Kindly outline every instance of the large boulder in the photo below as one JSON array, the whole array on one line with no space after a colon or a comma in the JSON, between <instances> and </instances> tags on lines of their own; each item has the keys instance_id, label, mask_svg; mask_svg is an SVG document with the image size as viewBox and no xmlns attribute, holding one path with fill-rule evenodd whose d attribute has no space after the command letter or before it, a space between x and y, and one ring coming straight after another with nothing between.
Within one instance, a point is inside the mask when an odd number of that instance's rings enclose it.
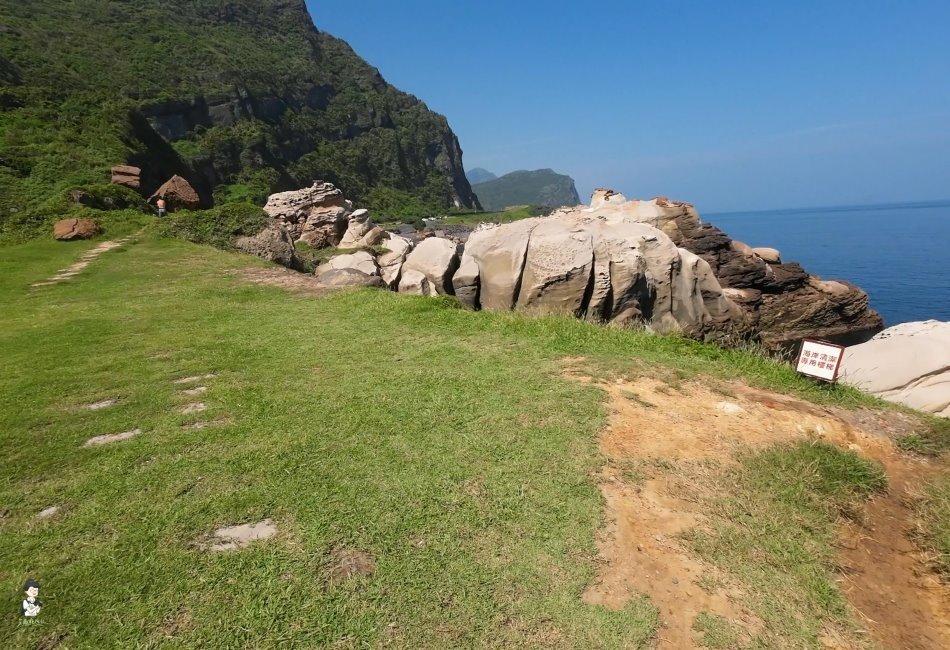
<instances>
[{"instance_id":1,"label":"large boulder","mask_svg":"<svg viewBox=\"0 0 950 650\"><path fill-rule=\"evenodd\" d=\"M408 269L403 272L400 279L398 288L399 292L411 295L432 296L440 295L436 288L426 275L418 270Z\"/></svg>"},{"instance_id":2,"label":"large boulder","mask_svg":"<svg viewBox=\"0 0 950 650\"><path fill-rule=\"evenodd\" d=\"M466 272L452 284L456 292L464 294L468 303L488 310L499 311L510 310L515 306L523 272L528 241L532 230L542 221L536 217L503 225L483 224L473 231L466 241L461 266Z\"/></svg>"},{"instance_id":3,"label":"large boulder","mask_svg":"<svg viewBox=\"0 0 950 650\"><path fill-rule=\"evenodd\" d=\"M178 175L174 175L154 192L149 201L159 198L164 198L170 209L183 209L196 210L200 205L200 199L198 193L190 184L187 180Z\"/></svg>"},{"instance_id":4,"label":"large boulder","mask_svg":"<svg viewBox=\"0 0 950 650\"><path fill-rule=\"evenodd\" d=\"M96 222L91 219L77 219L74 218L61 220L55 223L53 231L53 235L56 240L67 241L81 239L89 239L99 234L101 230Z\"/></svg>"},{"instance_id":5,"label":"large boulder","mask_svg":"<svg viewBox=\"0 0 950 650\"><path fill-rule=\"evenodd\" d=\"M904 323L884 330L866 342L846 349L841 364L840 381L889 401L901 403L916 409L944 417L950 417L950 322L930 321Z\"/></svg>"},{"instance_id":6,"label":"large boulder","mask_svg":"<svg viewBox=\"0 0 950 650\"><path fill-rule=\"evenodd\" d=\"M298 264L294 244L288 232L283 226L276 224L271 224L255 236L242 237L236 240L235 247L243 252L254 255L289 268L296 268Z\"/></svg>"},{"instance_id":7,"label":"large boulder","mask_svg":"<svg viewBox=\"0 0 950 650\"><path fill-rule=\"evenodd\" d=\"M576 223L566 219L543 220L532 230L528 242L526 255L517 302L518 307L530 310L536 313L569 313L580 315L585 307L586 290L591 281L594 260L593 253L593 239L591 230L586 223Z\"/></svg>"},{"instance_id":8,"label":"large boulder","mask_svg":"<svg viewBox=\"0 0 950 650\"><path fill-rule=\"evenodd\" d=\"M423 275L439 295L454 295L454 289L452 285L452 278L459 265L458 244L447 239L436 237L430 237L418 244L408 255L402 267L404 277L408 271L414 271ZM402 282L400 282L400 291L402 291Z\"/></svg>"},{"instance_id":9,"label":"large boulder","mask_svg":"<svg viewBox=\"0 0 950 650\"><path fill-rule=\"evenodd\" d=\"M374 230L374 226L370 218L368 210L363 209L355 211L348 216L348 226L341 240L338 245L339 248L346 249L358 248L363 246L372 245L363 241L365 236Z\"/></svg>"}]
</instances>

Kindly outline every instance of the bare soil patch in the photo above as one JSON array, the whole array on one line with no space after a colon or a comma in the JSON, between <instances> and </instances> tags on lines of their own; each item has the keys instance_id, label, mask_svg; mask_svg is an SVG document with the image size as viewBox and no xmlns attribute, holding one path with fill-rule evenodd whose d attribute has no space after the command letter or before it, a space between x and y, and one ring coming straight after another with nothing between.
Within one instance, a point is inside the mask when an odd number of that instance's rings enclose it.
<instances>
[{"instance_id":1,"label":"bare soil patch","mask_svg":"<svg viewBox=\"0 0 950 650\"><path fill-rule=\"evenodd\" d=\"M375 571L376 566L374 556L369 553L344 546L334 548L330 553L327 564L324 571L327 581L333 584L340 584L359 577L370 577Z\"/></svg>"},{"instance_id":2,"label":"bare soil patch","mask_svg":"<svg viewBox=\"0 0 950 650\"><path fill-rule=\"evenodd\" d=\"M597 383L608 394L611 411L610 423L600 436L600 447L607 459L601 487L606 503L607 527L597 540L603 564L597 577L584 594L584 601L617 610L638 593L646 594L659 609L663 623L656 642L658 648L701 648L693 623L702 611L721 616L747 635L754 635L762 624L744 604L742 585L692 555L676 538L678 534L706 523L697 493L706 485L703 474L735 462L736 452L800 440L824 440L878 460L887 469L889 492L869 502L860 523L844 523L841 534L841 588L875 640L884 647L923 649L950 648L950 591L927 569L924 556L911 541L912 513L906 503L918 483L936 470L933 462L901 455L890 437L911 431L914 425L911 416L820 407L802 400L730 383L727 396L697 381L672 387L652 378L604 383L567 373L579 381ZM828 647L852 647L831 628L823 639Z\"/></svg>"},{"instance_id":3,"label":"bare soil patch","mask_svg":"<svg viewBox=\"0 0 950 650\"><path fill-rule=\"evenodd\" d=\"M281 267L272 268L252 268L236 270L232 272L244 280L256 284L279 287L307 296L324 296L331 292L327 288L319 284L313 275L297 272Z\"/></svg>"}]
</instances>

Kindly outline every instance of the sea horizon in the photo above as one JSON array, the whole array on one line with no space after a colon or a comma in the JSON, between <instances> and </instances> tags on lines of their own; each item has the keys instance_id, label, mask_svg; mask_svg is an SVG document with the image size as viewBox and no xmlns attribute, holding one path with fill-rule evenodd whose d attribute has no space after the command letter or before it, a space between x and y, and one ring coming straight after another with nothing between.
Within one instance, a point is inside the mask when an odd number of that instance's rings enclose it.
<instances>
[{"instance_id":1,"label":"sea horizon","mask_svg":"<svg viewBox=\"0 0 950 650\"><path fill-rule=\"evenodd\" d=\"M860 210L891 209L898 207L903 207L912 209L950 206L950 198L943 199L922 201L892 201L877 203L842 204L826 205L819 205L804 207L769 208L757 209L700 211L700 217L720 215L736 215L782 213L835 212L839 211L844 212Z\"/></svg>"}]
</instances>

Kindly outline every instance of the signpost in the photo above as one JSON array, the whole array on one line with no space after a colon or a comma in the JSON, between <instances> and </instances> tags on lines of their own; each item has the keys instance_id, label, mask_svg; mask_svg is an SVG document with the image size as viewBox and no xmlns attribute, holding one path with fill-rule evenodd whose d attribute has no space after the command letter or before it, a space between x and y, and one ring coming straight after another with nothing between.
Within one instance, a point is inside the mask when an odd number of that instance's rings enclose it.
<instances>
[{"instance_id":1,"label":"signpost","mask_svg":"<svg viewBox=\"0 0 950 650\"><path fill-rule=\"evenodd\" d=\"M833 383L837 378L845 347L810 339L805 339L802 343L797 365L797 371L802 374Z\"/></svg>"}]
</instances>

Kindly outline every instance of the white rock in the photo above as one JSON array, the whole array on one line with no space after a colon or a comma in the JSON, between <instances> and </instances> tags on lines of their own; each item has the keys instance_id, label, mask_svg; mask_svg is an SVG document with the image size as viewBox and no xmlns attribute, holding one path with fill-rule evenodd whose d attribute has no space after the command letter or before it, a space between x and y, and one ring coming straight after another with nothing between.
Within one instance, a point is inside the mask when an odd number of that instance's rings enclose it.
<instances>
[{"instance_id":1,"label":"white rock","mask_svg":"<svg viewBox=\"0 0 950 650\"><path fill-rule=\"evenodd\" d=\"M451 294L455 291L452 286L452 278L459 265L458 245L450 240L436 237L430 237L419 243L408 255L401 269L404 275L410 271L415 271L422 274L427 279L430 286L439 294Z\"/></svg>"},{"instance_id":2,"label":"white rock","mask_svg":"<svg viewBox=\"0 0 950 650\"><path fill-rule=\"evenodd\" d=\"M901 403L919 410L945 417L950 417L950 322L930 321L905 323L886 329L865 343L847 348L844 354L839 375L840 381L889 401Z\"/></svg>"},{"instance_id":3,"label":"white rock","mask_svg":"<svg viewBox=\"0 0 950 650\"><path fill-rule=\"evenodd\" d=\"M365 251L358 251L358 252L336 256L332 258L325 264L319 266L315 271L315 275L319 276L327 271L337 269L354 269L371 276L379 276L379 268L374 257L369 253Z\"/></svg>"}]
</instances>

